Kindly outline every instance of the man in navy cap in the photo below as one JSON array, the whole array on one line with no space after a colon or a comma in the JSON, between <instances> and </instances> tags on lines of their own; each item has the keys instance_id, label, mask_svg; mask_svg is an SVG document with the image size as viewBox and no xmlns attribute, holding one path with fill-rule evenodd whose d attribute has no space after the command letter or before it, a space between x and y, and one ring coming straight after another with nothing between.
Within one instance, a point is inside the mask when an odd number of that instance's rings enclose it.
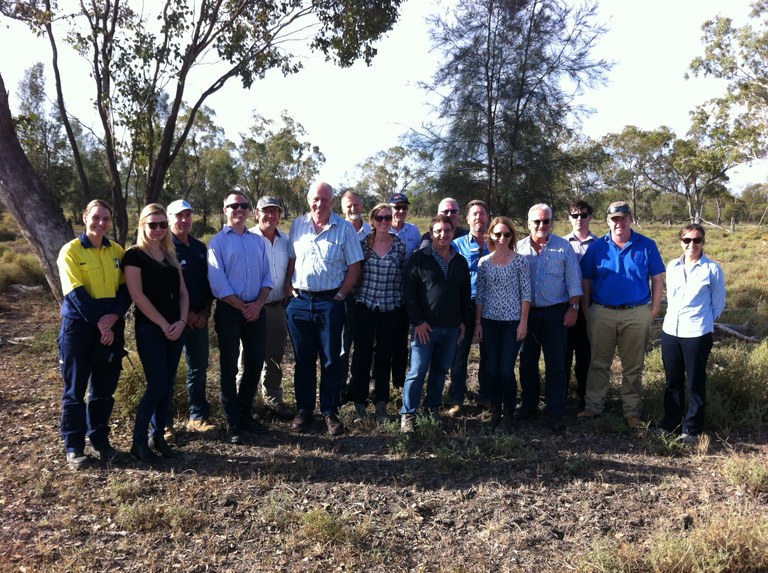
<instances>
[{"instance_id":1,"label":"man in navy cap","mask_svg":"<svg viewBox=\"0 0 768 573\"><path fill-rule=\"evenodd\" d=\"M188 316L189 334L184 346L187 369L186 385L189 405L189 418L187 429L193 432L206 432L216 429L208 420L210 413L210 405L206 398L207 371L209 358L209 339L208 322L211 312L213 299L208 280L207 249L204 243L195 238L191 234L193 208L189 202L182 199L171 202L168 206L167 210L173 242L189 295L189 312Z\"/></svg>"}]
</instances>

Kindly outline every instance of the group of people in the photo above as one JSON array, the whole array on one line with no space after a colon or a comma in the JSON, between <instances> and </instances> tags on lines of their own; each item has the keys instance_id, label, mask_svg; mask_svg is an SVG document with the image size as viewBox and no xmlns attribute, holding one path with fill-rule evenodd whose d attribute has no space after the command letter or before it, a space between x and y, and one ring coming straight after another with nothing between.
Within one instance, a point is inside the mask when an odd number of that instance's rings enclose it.
<instances>
[{"instance_id":1,"label":"group of people","mask_svg":"<svg viewBox=\"0 0 768 573\"><path fill-rule=\"evenodd\" d=\"M390 384L402 388L401 431L414 432L426 381L423 413L438 418L447 374L451 377L449 416L461 416L467 392L468 360L473 340L480 345L477 403L491 411L490 428L510 430L515 421L538 416L541 390L539 359L543 352L545 368L545 411L553 431L563 430L567 391L573 355L581 420L602 414L614 351L621 358L623 411L630 428L641 425L643 360L652 320L660 311L665 269L655 243L632 229L632 214L626 202L611 203L607 213L608 234L599 238L590 232L593 209L581 200L568 210L573 232L562 238L551 233L553 212L545 203L532 206L528 213L529 235L520 239L509 217L490 218L486 204L478 199L467 204L466 229L459 226L459 204L452 198L442 200L426 234L406 220L411 202L400 192L372 208L365 222L362 198L350 190L340 198L344 218L332 212L334 193L330 185L318 181L307 192L309 212L295 219L288 234L278 228L284 210L279 200L265 195L255 206L255 227L247 228L253 206L243 192L233 191L224 200L225 227L206 246L191 235L193 208L186 200L147 205L140 214L136 244L125 251L106 237L112 222L111 206L98 199L88 204L83 214L84 233L62 247L58 260L64 295L59 351L64 386L61 425L68 464L79 470L94 459L111 460L118 454L109 441L109 421L124 354L124 316L133 302L137 348L147 385L137 409L131 454L147 463L177 455L168 438L176 372L183 352L187 361L188 432L213 432L206 392L209 351L208 324L213 309L220 361L220 395L228 442L241 445L248 435L270 431L252 412L259 385L265 406L299 433L312 428L318 398L325 429L333 437L346 431L337 414L343 401L354 401L356 422L366 418L370 394L378 422L389 420ZM664 320L662 349L667 379L663 430L693 441L703 429L707 361L715 321L724 307L725 289L721 267L703 255L704 228L689 224L680 233L683 256L670 262L667 271L668 310ZM288 333L293 344L295 412L283 401L282 364ZM520 352L520 404L514 366ZM686 377L690 404L684 412ZM92 453L85 455L86 436Z\"/></svg>"}]
</instances>

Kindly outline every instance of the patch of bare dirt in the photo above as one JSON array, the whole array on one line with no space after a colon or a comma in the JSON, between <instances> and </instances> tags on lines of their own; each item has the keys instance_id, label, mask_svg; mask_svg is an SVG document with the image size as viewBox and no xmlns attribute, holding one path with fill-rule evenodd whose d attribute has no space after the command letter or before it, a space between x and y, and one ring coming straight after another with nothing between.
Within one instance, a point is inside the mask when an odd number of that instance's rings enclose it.
<instances>
[{"instance_id":1,"label":"patch of bare dirt","mask_svg":"<svg viewBox=\"0 0 768 573\"><path fill-rule=\"evenodd\" d=\"M518 427L513 436L487 435L482 413L472 410L458 420L445 419L442 430L427 423L413 439L402 438L395 422L380 429L367 422L355 428L350 411L343 412L350 433L334 440L319 431L304 435L291 434L288 423L270 420L272 432L241 447L225 444L221 436L179 435L180 458L150 466L124 455L114 463L75 473L67 467L58 428L61 389L55 345L58 318L54 302L43 294L4 296L0 316L0 424L5 436L0 445L2 488L0 495L0 569L7 571L372 571L572 571L597 539L622 544L641 543L660 530L677 536L721 510L733 509L766 518L766 501L728 484L721 475L722 462L733 452L768 453L764 436L714 437L707 453L668 447L648 430L630 432L619 424L579 425L571 416L566 433L552 434L542 419ZM112 443L124 453L128 450L133 419L115 417ZM218 405L216 368L211 368L209 396Z\"/></svg>"}]
</instances>

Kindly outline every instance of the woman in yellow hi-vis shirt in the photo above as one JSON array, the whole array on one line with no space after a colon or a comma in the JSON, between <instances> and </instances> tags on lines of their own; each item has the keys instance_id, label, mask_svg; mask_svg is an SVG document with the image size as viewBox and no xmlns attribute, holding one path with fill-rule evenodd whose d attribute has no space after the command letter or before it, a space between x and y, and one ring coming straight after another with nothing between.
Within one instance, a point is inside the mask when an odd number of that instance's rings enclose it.
<instances>
[{"instance_id":1,"label":"woman in yellow hi-vis shirt","mask_svg":"<svg viewBox=\"0 0 768 573\"><path fill-rule=\"evenodd\" d=\"M83 214L85 230L81 235L63 246L57 260L64 298L61 310L62 324L58 342L60 363L64 386L62 402L61 431L65 446L67 463L76 470L90 466L91 460L85 453L85 437L89 438L94 458L109 462L118 454L109 442L109 420L114 404L114 394L120 374L124 348L124 315L131 304L122 269L123 247L105 237L112 224L112 208L106 201L93 200L86 207ZM85 392L91 384L86 406Z\"/></svg>"}]
</instances>

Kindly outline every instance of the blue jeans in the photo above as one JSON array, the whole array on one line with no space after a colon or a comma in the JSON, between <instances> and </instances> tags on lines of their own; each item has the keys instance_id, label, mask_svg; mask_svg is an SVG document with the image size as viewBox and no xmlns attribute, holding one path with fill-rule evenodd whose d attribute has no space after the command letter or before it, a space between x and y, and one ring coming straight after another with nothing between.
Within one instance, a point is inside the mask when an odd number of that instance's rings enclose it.
<instances>
[{"instance_id":1,"label":"blue jeans","mask_svg":"<svg viewBox=\"0 0 768 573\"><path fill-rule=\"evenodd\" d=\"M62 401L61 432L67 452L84 450L86 434L94 448L101 449L109 445L109 420L114 404L114 395L122 368L122 359L124 355L124 321L120 318L113 327L114 338L113 345L105 346L100 343L101 334L98 328L83 321L63 318L58 342L60 366L64 385ZM87 406L85 402L85 394L90 385Z\"/></svg>"},{"instance_id":2,"label":"blue jeans","mask_svg":"<svg viewBox=\"0 0 768 573\"><path fill-rule=\"evenodd\" d=\"M362 404L367 402L369 390L369 382L372 362L375 354L374 372L375 388L375 402L389 401L389 386L392 363L392 352L397 321L399 317L400 308L385 312L371 309L361 302L356 309L356 331L354 343L354 352L352 360L352 399L357 404Z\"/></svg>"},{"instance_id":3,"label":"blue jeans","mask_svg":"<svg viewBox=\"0 0 768 573\"><path fill-rule=\"evenodd\" d=\"M339 408L341 384L340 358L342 343L342 333L345 317L345 301L336 301L332 295L312 295L302 292L291 299L286 310L288 328L294 349L295 363L294 382L297 410L309 414L313 412L316 403L317 385L316 364L320 357L320 408L323 415L337 414Z\"/></svg>"},{"instance_id":4,"label":"blue jeans","mask_svg":"<svg viewBox=\"0 0 768 573\"><path fill-rule=\"evenodd\" d=\"M704 425L706 397L706 366L713 343L712 333L692 338L681 338L662 332L662 356L666 377L666 388L664 398L664 418L661 425L666 431L673 432L681 428L682 433L697 435L703 431ZM687 376L688 408L685 414L685 389Z\"/></svg>"},{"instance_id":5,"label":"blue jeans","mask_svg":"<svg viewBox=\"0 0 768 573\"><path fill-rule=\"evenodd\" d=\"M492 320L481 318L483 338L482 346L483 355L481 364L484 372L490 400L496 410L501 411L503 405L505 412L512 414L515 409L517 394L517 381L515 375L515 364L522 342L517 341L517 329L520 321L502 321Z\"/></svg>"},{"instance_id":6,"label":"blue jeans","mask_svg":"<svg viewBox=\"0 0 768 573\"><path fill-rule=\"evenodd\" d=\"M528 334L522 345L520 363L521 391L521 409L527 412L534 412L538 408L541 386L539 367L539 359L543 350L546 371L545 376L545 390L546 410L548 414L564 415L566 394L565 356L567 345L567 330L563 323L564 317L567 310L567 302L546 307L531 307L528 319Z\"/></svg>"},{"instance_id":7,"label":"blue jeans","mask_svg":"<svg viewBox=\"0 0 768 573\"><path fill-rule=\"evenodd\" d=\"M148 428L151 424L153 436L157 438L162 437L168 421L167 414L180 358L185 341L186 333L175 341L168 340L160 328L153 323L137 319L135 327L137 351L142 364L147 384L145 392L138 406L133 435L133 443L147 443Z\"/></svg>"},{"instance_id":8,"label":"blue jeans","mask_svg":"<svg viewBox=\"0 0 768 573\"><path fill-rule=\"evenodd\" d=\"M204 328L189 330L185 345L185 354L187 370L186 386L189 404L189 418L194 420L207 419L210 415L210 404L207 400L206 394L207 371L209 359L209 337L208 326Z\"/></svg>"},{"instance_id":9,"label":"blue jeans","mask_svg":"<svg viewBox=\"0 0 768 573\"><path fill-rule=\"evenodd\" d=\"M246 427L250 424L252 403L257 390L264 361L266 341L266 320L263 308L257 321L247 321L241 311L222 301L216 303L215 326L220 354L220 394L227 425L234 427ZM236 383L241 342L243 349L243 370L239 388Z\"/></svg>"},{"instance_id":10,"label":"blue jeans","mask_svg":"<svg viewBox=\"0 0 768 573\"><path fill-rule=\"evenodd\" d=\"M433 327L429 335L429 341L423 344L419 342L416 336L412 332L411 353L411 366L404 385L403 394L403 404L400 414L415 414L421 402L422 391L427 373L429 372L425 405L427 411L436 412L440 409L446 374L452 363L457 349L460 330L458 326L449 328L443 327Z\"/></svg>"}]
</instances>

